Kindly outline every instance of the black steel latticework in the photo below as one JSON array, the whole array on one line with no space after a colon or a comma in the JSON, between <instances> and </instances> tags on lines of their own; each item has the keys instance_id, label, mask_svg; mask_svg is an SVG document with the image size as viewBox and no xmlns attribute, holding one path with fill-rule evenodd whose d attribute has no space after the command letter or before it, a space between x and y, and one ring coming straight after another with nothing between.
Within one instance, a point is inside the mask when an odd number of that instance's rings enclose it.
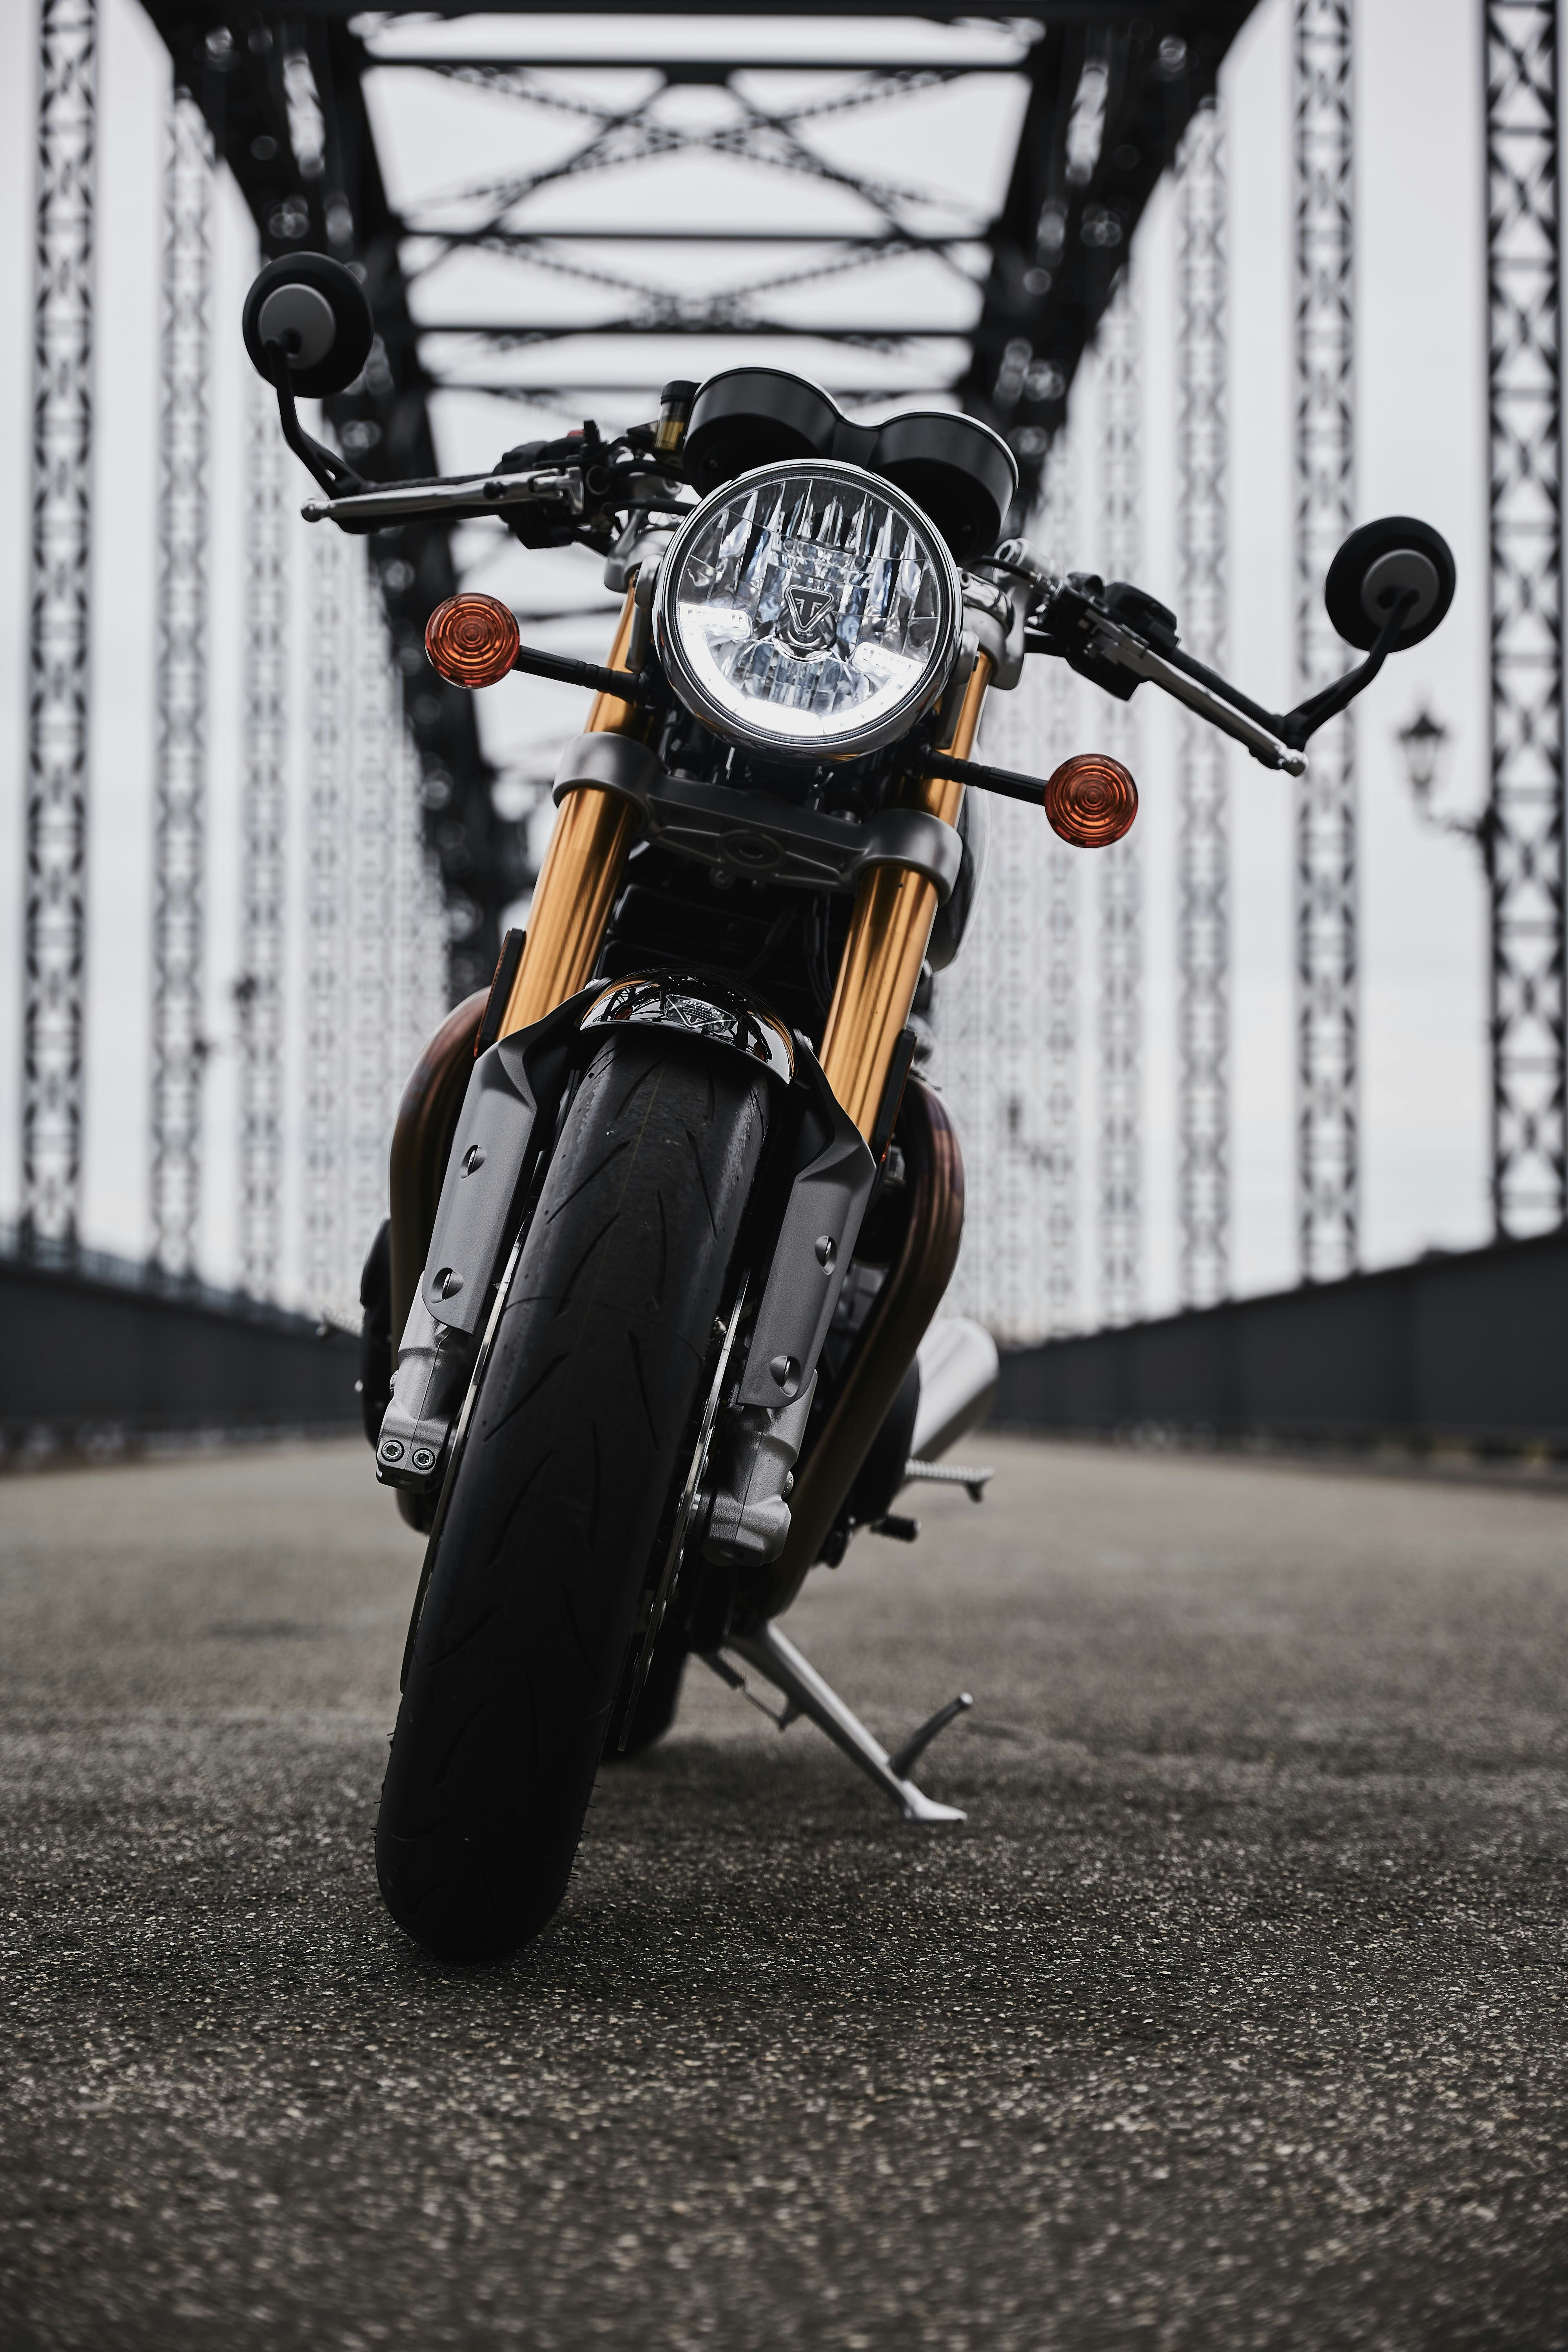
<instances>
[{"instance_id":1,"label":"black steel latticework","mask_svg":"<svg viewBox=\"0 0 1568 2352\"><path fill-rule=\"evenodd\" d=\"M1142 1287L1142 886L1141 848L1136 832L1097 854L1100 935L1099 1093L1100 1286L1101 1319L1108 1327L1124 1323L1141 1312ZM1142 324L1131 282L1125 278L1101 328L1100 425L1101 551L1106 577L1136 582L1142 565ZM1135 722L1131 704L1106 701L1099 729L1103 746L1136 771Z\"/></svg>"},{"instance_id":2,"label":"black steel latticework","mask_svg":"<svg viewBox=\"0 0 1568 2352\"><path fill-rule=\"evenodd\" d=\"M1205 1307L1226 1296L1229 1282L1229 887L1226 755L1220 735L1184 714L1180 722L1177 945L1178 1139L1177 1195L1179 1295L1184 1307ZM1223 122L1217 100L1197 110L1186 132L1178 168L1177 505L1178 604L1185 644L1203 662L1223 670L1226 657L1227 503L1226 188Z\"/></svg>"},{"instance_id":3,"label":"black steel latticework","mask_svg":"<svg viewBox=\"0 0 1568 2352\"><path fill-rule=\"evenodd\" d=\"M285 897L284 834L286 811L288 591L281 489L283 455L271 404L258 381L249 388L247 443L247 496L243 774L241 807L240 971L235 986L239 1037L239 1257L242 1287L258 1298L277 1297L281 1266L282 1208Z\"/></svg>"},{"instance_id":4,"label":"black steel latticework","mask_svg":"<svg viewBox=\"0 0 1568 2352\"><path fill-rule=\"evenodd\" d=\"M1352 523L1354 489L1352 0L1294 0L1293 74L1295 170L1296 511L1296 639L1300 686L1312 691L1343 670L1345 651L1322 607L1322 585L1329 563ZM1329 723L1312 740L1308 772L1297 790L1296 857L1298 1227L1301 1276L1306 1280L1331 1279L1354 1269L1359 1221L1357 843L1354 721L1348 712Z\"/></svg>"},{"instance_id":5,"label":"black steel latticework","mask_svg":"<svg viewBox=\"0 0 1568 2352\"><path fill-rule=\"evenodd\" d=\"M154 806L150 1204L153 1262L168 1276L185 1279L195 1273L200 1205L203 1081L206 1047L204 1014L204 900L207 741L208 547L212 151L207 124L186 93L174 90L168 112L163 195L160 424L157 725Z\"/></svg>"},{"instance_id":6,"label":"black steel latticework","mask_svg":"<svg viewBox=\"0 0 1568 2352\"><path fill-rule=\"evenodd\" d=\"M1562 1222L1568 1208L1564 1098L1564 860L1562 352L1557 35L1555 0L1489 0L1486 14L1490 551L1491 793L1484 835L1491 899L1492 1208L1499 1236L1519 1236Z\"/></svg>"},{"instance_id":7,"label":"black steel latticework","mask_svg":"<svg viewBox=\"0 0 1568 2352\"><path fill-rule=\"evenodd\" d=\"M41 0L34 315L31 571L26 845L20 1227L25 1245L69 1255L77 1247L81 1171L84 903L89 632L89 467L91 449L96 50L95 0Z\"/></svg>"}]
</instances>

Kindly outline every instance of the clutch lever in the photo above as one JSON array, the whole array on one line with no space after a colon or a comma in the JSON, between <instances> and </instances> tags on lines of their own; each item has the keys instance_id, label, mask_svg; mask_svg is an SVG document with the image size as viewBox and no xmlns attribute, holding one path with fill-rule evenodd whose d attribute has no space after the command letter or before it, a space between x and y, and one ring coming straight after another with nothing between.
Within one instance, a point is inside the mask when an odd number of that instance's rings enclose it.
<instances>
[{"instance_id":1,"label":"clutch lever","mask_svg":"<svg viewBox=\"0 0 1568 2352\"><path fill-rule=\"evenodd\" d=\"M575 516L583 512L583 482L571 469L552 468L511 474L490 474L415 484L364 485L346 494L307 501L300 511L308 522L329 520L343 525L371 527L419 515L478 516L519 504L563 504Z\"/></svg>"}]
</instances>

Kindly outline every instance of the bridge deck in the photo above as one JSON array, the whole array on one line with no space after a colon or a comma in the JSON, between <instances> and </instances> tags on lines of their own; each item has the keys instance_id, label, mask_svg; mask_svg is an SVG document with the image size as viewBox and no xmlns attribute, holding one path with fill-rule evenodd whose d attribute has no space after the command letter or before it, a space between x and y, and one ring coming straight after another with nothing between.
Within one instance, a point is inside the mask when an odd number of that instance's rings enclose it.
<instances>
[{"instance_id":1,"label":"bridge deck","mask_svg":"<svg viewBox=\"0 0 1568 2352\"><path fill-rule=\"evenodd\" d=\"M607 1777L558 1928L517 1966L465 1975L426 1966L378 1908L368 1845L416 1548L368 1483L364 1450L334 1444L0 1484L6 2122L0 2135L0 2334L8 2347L637 2346L949 2347L1558 2345L1568 2284L1562 1969L1568 1804L1562 1672L1568 1642L1568 1503L1560 1497L994 1440L995 1502L927 1490L919 1548L867 1542L804 1599L790 1631L889 1736L965 1684L979 1704L931 1754L928 1783L970 1808L967 1829L937 1835L899 1826L806 1726L781 1738L704 1675L665 1751Z\"/></svg>"}]
</instances>

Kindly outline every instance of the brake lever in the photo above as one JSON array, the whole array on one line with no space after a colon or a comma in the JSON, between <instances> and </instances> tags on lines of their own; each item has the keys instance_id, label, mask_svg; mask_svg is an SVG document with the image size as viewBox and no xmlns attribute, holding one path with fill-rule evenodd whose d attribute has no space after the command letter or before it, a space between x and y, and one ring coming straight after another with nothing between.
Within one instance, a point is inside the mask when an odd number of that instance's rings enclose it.
<instances>
[{"instance_id":1,"label":"brake lever","mask_svg":"<svg viewBox=\"0 0 1568 2352\"><path fill-rule=\"evenodd\" d=\"M1228 703L1206 683L1192 677L1152 647L1131 628L1075 592L1076 609L1066 615L1079 642L1065 646L1049 632L1032 628L1025 639L1031 651L1055 652L1073 667L1093 678L1098 667L1123 670L1135 681L1151 681L1215 728L1244 745L1262 765L1297 777L1305 772L1307 762L1300 749L1284 740L1275 728Z\"/></svg>"},{"instance_id":2,"label":"brake lever","mask_svg":"<svg viewBox=\"0 0 1568 2352\"><path fill-rule=\"evenodd\" d=\"M1056 653L1092 680L1100 667L1124 670L1134 679L1152 682L1216 729L1242 743L1261 764L1298 777L1306 772L1304 747L1314 732L1339 713L1376 677L1399 635L1417 592L1409 588L1396 599L1363 662L1285 714L1269 714L1217 675L1173 646L1163 655L1069 583L1056 583L1042 601L1050 619L1063 604L1065 622L1081 642L1064 646L1049 628L1034 627L1025 638L1029 650Z\"/></svg>"}]
</instances>

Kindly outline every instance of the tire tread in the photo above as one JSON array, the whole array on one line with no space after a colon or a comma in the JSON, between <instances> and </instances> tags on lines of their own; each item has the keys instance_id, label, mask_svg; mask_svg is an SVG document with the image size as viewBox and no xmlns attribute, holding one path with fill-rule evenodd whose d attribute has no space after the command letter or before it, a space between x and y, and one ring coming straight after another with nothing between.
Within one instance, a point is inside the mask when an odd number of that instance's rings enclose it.
<instances>
[{"instance_id":1,"label":"tire tread","mask_svg":"<svg viewBox=\"0 0 1568 2352\"><path fill-rule=\"evenodd\" d=\"M388 1763L377 1833L377 1874L393 1916L431 1950L451 1959L497 1958L539 1931L558 1906L570 1874L656 1536L684 1464L683 1446L765 1135L765 1078L666 1037L626 1031L605 1040L584 1073L559 1141L500 1326L439 1536Z\"/></svg>"}]
</instances>

